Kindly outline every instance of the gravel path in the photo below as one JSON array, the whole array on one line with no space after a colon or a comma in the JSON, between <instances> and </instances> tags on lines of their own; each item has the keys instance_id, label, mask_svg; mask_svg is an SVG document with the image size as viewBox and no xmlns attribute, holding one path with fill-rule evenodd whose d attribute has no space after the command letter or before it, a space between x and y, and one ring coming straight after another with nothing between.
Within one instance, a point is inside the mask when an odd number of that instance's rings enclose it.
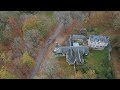
<instances>
[{"instance_id":1,"label":"gravel path","mask_svg":"<svg viewBox=\"0 0 120 90\"><path fill-rule=\"evenodd\" d=\"M53 34L51 35L45 43L44 48L40 51L38 56L36 60L36 64L35 67L34 67L32 72L30 76L30 79L34 79L35 76L40 67L41 63L42 62L44 58L48 48L53 41L54 41L57 36L57 34L58 36L61 31L62 31L63 25L64 24L60 23Z\"/></svg>"}]
</instances>

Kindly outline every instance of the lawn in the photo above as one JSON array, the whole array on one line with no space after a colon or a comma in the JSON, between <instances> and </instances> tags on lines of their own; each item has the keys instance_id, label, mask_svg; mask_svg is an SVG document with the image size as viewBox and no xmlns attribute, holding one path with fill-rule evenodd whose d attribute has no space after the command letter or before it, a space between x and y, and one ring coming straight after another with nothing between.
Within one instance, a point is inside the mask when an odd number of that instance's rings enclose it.
<instances>
[{"instance_id":1,"label":"lawn","mask_svg":"<svg viewBox=\"0 0 120 90\"><path fill-rule=\"evenodd\" d=\"M90 70L94 70L96 75L96 78L99 79L112 79L113 77L113 72L112 71L110 62L108 60L108 52L106 49L102 51L94 50L90 50L90 52L88 56L86 57L85 58L85 65L84 63L83 65L76 67L83 72L83 74Z\"/></svg>"},{"instance_id":2,"label":"lawn","mask_svg":"<svg viewBox=\"0 0 120 90\"><path fill-rule=\"evenodd\" d=\"M101 51L97 50L94 50L90 49L90 51L89 55L84 57L85 59L85 63L83 65L79 65L75 68L77 68L77 74L80 74L76 77L78 78L81 79L90 79L94 78L99 79L111 79L113 78L113 74L111 66L111 64L108 60L108 51L106 49ZM62 74L62 78L75 78L74 75L74 70L72 65L68 65L67 61L66 63L66 58L64 57L58 57L54 60L57 60L60 66L59 69L60 67L63 71L64 72L60 74Z\"/></svg>"},{"instance_id":3,"label":"lawn","mask_svg":"<svg viewBox=\"0 0 120 90\"><path fill-rule=\"evenodd\" d=\"M87 34L90 35L98 35L104 30L97 28L86 28L87 30Z\"/></svg>"}]
</instances>

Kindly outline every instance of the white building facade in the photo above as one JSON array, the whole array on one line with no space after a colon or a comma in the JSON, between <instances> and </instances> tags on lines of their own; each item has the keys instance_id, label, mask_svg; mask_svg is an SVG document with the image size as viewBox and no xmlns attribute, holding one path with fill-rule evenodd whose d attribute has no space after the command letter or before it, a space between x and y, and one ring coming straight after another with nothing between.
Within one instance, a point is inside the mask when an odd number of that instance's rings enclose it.
<instances>
[{"instance_id":1,"label":"white building facade","mask_svg":"<svg viewBox=\"0 0 120 90\"><path fill-rule=\"evenodd\" d=\"M88 46L95 49L99 49L101 50L104 49L107 45L108 47L108 38L105 36L103 36L91 35L88 40Z\"/></svg>"}]
</instances>

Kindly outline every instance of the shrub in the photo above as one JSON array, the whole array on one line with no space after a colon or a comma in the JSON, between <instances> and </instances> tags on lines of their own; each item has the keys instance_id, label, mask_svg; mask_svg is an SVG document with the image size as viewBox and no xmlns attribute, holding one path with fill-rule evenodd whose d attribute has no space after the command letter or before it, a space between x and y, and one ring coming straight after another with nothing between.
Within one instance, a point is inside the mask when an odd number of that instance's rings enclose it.
<instances>
[{"instance_id":1,"label":"shrub","mask_svg":"<svg viewBox=\"0 0 120 90\"><path fill-rule=\"evenodd\" d=\"M87 28L87 31L90 32L94 32L94 29L92 28Z\"/></svg>"},{"instance_id":2,"label":"shrub","mask_svg":"<svg viewBox=\"0 0 120 90\"><path fill-rule=\"evenodd\" d=\"M90 68L85 64L83 65L82 65L78 68L80 69L82 73L86 73Z\"/></svg>"},{"instance_id":3,"label":"shrub","mask_svg":"<svg viewBox=\"0 0 120 90\"><path fill-rule=\"evenodd\" d=\"M84 74L82 78L83 79L95 79L96 77L96 75L95 70L89 70L85 73Z\"/></svg>"},{"instance_id":4,"label":"shrub","mask_svg":"<svg viewBox=\"0 0 120 90\"><path fill-rule=\"evenodd\" d=\"M115 36L111 38L111 40L112 38L111 43L114 44L119 41L119 37L117 36Z\"/></svg>"},{"instance_id":5,"label":"shrub","mask_svg":"<svg viewBox=\"0 0 120 90\"><path fill-rule=\"evenodd\" d=\"M96 79L108 79L102 74L96 74Z\"/></svg>"},{"instance_id":6,"label":"shrub","mask_svg":"<svg viewBox=\"0 0 120 90\"><path fill-rule=\"evenodd\" d=\"M113 74L112 70L104 68L97 74L97 79L113 79Z\"/></svg>"}]
</instances>

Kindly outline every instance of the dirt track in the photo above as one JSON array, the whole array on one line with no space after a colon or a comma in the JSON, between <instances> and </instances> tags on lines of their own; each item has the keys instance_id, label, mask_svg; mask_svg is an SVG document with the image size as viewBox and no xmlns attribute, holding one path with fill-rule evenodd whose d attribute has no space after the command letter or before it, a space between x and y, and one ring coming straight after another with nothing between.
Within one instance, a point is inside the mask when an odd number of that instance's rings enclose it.
<instances>
[{"instance_id":1,"label":"dirt track","mask_svg":"<svg viewBox=\"0 0 120 90\"><path fill-rule=\"evenodd\" d=\"M35 67L34 67L32 72L30 76L30 79L34 79L35 76L40 67L41 64L44 59L44 58L49 46L50 46L51 42L52 44L53 42L57 36L58 36L61 31L63 27L63 25L64 24L60 23L53 34L49 37L45 43L44 48L43 49L39 51L39 54L36 60L36 64Z\"/></svg>"}]
</instances>

